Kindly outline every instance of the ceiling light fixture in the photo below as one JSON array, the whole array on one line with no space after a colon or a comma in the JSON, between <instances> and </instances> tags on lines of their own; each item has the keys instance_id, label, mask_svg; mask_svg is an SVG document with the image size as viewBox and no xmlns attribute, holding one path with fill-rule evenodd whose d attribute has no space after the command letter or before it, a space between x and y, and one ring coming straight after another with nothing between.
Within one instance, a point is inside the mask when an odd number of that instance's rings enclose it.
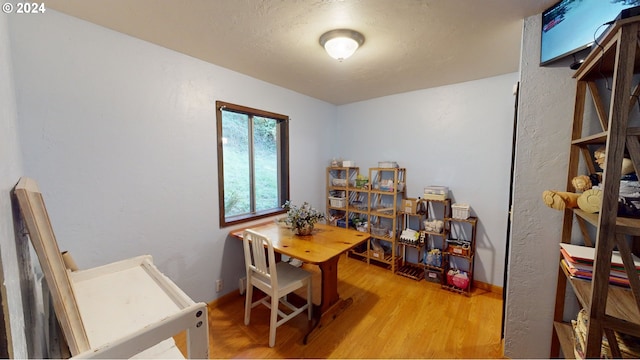
<instances>
[{"instance_id":1,"label":"ceiling light fixture","mask_svg":"<svg viewBox=\"0 0 640 360\"><path fill-rule=\"evenodd\" d=\"M360 33L356 31L348 29L337 29L326 32L322 35L319 40L321 47L322 45L330 56L340 61L350 57L364 42L364 36Z\"/></svg>"}]
</instances>

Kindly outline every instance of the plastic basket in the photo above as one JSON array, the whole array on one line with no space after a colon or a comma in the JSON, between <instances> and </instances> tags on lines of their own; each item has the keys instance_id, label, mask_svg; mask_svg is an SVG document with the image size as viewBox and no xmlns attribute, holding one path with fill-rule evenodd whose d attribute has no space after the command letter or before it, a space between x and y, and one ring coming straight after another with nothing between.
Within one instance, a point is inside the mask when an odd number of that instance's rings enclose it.
<instances>
[{"instance_id":1,"label":"plastic basket","mask_svg":"<svg viewBox=\"0 0 640 360\"><path fill-rule=\"evenodd\" d=\"M337 186L344 187L347 185L347 179L333 178L332 181L333 186Z\"/></svg>"},{"instance_id":2,"label":"plastic basket","mask_svg":"<svg viewBox=\"0 0 640 360\"><path fill-rule=\"evenodd\" d=\"M346 198L333 197L329 197L330 202L330 206L342 208L346 206Z\"/></svg>"},{"instance_id":3,"label":"plastic basket","mask_svg":"<svg viewBox=\"0 0 640 360\"><path fill-rule=\"evenodd\" d=\"M375 225L371 227L371 233L376 236L388 236L389 234L389 229L385 227L377 226L376 227Z\"/></svg>"},{"instance_id":4,"label":"plastic basket","mask_svg":"<svg viewBox=\"0 0 640 360\"><path fill-rule=\"evenodd\" d=\"M452 217L456 219L468 219L470 215L470 206L467 204L454 204L451 206L452 210Z\"/></svg>"}]
</instances>

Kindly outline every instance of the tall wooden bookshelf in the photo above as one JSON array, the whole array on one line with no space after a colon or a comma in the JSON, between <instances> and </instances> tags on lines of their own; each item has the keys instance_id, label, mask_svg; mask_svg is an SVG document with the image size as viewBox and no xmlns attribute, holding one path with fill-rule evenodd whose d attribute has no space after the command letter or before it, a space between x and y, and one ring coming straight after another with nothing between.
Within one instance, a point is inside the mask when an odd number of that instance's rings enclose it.
<instances>
[{"instance_id":1,"label":"tall wooden bookshelf","mask_svg":"<svg viewBox=\"0 0 640 360\"><path fill-rule=\"evenodd\" d=\"M640 56L638 52L640 16L619 21L611 25L597 47L591 52L574 75L577 84L567 181L567 191L573 191L571 181L577 175L581 164L591 175L597 171L591 154L595 147L606 146L606 165L602 175L603 198L599 214L589 214L578 209L565 209L561 242L569 244L578 231L573 228L575 219L586 246L595 247L595 257L592 281L573 278L560 267L557 285L551 357L557 357L561 349L564 356L570 358L574 357L574 346L573 331L570 324L563 321L567 283L575 294L581 306L586 309L588 318L584 354L587 358L600 358L603 335L608 339L612 357L621 357L614 331L640 337L640 280L633 264L632 251L640 240L640 219L618 217L618 199L622 162L626 151L631 158L637 173L640 168L640 127L629 126L630 112L637 106L640 93L640 84L633 85L634 75L640 73ZM630 289L609 284L612 250L617 249L621 254L630 283ZM585 124L585 106L593 103L601 128L592 133ZM610 91L603 85L604 81L610 85ZM595 231L595 238L589 237Z\"/></svg>"}]
</instances>

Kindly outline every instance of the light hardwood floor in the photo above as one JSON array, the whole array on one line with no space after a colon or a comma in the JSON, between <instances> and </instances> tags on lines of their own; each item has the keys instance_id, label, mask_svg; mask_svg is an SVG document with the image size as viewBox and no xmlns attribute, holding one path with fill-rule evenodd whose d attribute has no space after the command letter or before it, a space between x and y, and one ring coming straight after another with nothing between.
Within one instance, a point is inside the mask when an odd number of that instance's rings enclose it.
<instances>
[{"instance_id":1,"label":"light hardwood floor","mask_svg":"<svg viewBox=\"0 0 640 360\"><path fill-rule=\"evenodd\" d=\"M502 358L501 323L502 295L474 288L471 298L442 289L439 285L423 281L417 281L393 274L389 271L342 255L338 265L339 282L338 287L341 297L352 297L354 301L350 307L325 328L307 345L301 343L308 326L306 316L300 315L277 328L276 345L273 349L268 347L269 310L262 305L253 309L249 327L243 324L244 297L235 292L209 305L210 349L210 358ZM184 337L179 335L176 339L179 347L184 349Z\"/></svg>"}]
</instances>

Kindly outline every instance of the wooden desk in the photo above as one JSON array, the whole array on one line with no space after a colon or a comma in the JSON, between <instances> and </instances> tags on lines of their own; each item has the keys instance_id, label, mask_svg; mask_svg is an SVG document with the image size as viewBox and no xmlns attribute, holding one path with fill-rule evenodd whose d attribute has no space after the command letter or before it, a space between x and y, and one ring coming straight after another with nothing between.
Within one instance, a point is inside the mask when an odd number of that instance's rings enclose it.
<instances>
[{"instance_id":1,"label":"wooden desk","mask_svg":"<svg viewBox=\"0 0 640 360\"><path fill-rule=\"evenodd\" d=\"M295 235L290 229L277 225L274 221L251 226L249 228L270 238L276 252L298 259L306 263L318 265L321 271L321 301L319 305L314 307L314 317L315 321L311 329L304 339L305 345L315 329L323 327L331 321L352 303L352 298L340 299L337 288L338 283L337 268L339 256L345 252L370 238L369 233L322 224L315 224L312 235L306 236ZM232 232L232 236L242 240L243 228Z\"/></svg>"}]
</instances>

